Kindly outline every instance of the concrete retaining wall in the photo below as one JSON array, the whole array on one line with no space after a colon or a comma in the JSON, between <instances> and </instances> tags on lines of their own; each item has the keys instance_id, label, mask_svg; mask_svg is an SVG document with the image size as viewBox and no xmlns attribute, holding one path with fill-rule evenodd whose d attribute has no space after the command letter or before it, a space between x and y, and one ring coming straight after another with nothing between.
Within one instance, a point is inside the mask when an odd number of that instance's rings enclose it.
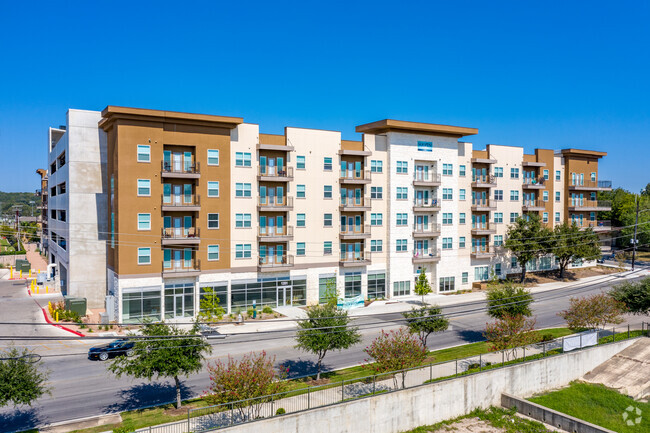
<instances>
[{"instance_id":1,"label":"concrete retaining wall","mask_svg":"<svg viewBox=\"0 0 650 433\"><path fill-rule=\"evenodd\" d=\"M15 262L15 260L25 260L26 258L26 254L20 254L18 255L4 255L0 256L0 262L1 264L14 266Z\"/></svg>"},{"instance_id":2,"label":"concrete retaining wall","mask_svg":"<svg viewBox=\"0 0 650 433\"><path fill-rule=\"evenodd\" d=\"M502 394L501 401L501 405L506 408L516 407L518 412L537 420L569 432L580 433L617 433L613 431L587 422L553 410L526 400L506 394Z\"/></svg>"},{"instance_id":3,"label":"concrete retaining wall","mask_svg":"<svg viewBox=\"0 0 650 433\"><path fill-rule=\"evenodd\" d=\"M638 340L632 339L606 345L598 346L569 353L444 381L325 407L252 422L219 430L225 433L241 433L253 431L263 431L267 433L328 433L351 432L396 433L454 418L466 414L479 407L500 406L502 393L525 397L565 385L580 377Z\"/></svg>"}]
</instances>

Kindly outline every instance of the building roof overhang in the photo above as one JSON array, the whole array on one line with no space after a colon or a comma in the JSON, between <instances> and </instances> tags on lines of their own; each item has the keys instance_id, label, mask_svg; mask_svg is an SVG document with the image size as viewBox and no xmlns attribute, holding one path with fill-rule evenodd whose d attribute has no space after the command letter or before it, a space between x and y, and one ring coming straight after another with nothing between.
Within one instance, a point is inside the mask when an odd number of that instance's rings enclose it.
<instances>
[{"instance_id":1,"label":"building roof overhang","mask_svg":"<svg viewBox=\"0 0 650 433\"><path fill-rule=\"evenodd\" d=\"M607 152L588 150L568 148L569 149L563 149L560 151L563 156L568 157L577 157L597 159L601 158L607 155Z\"/></svg>"},{"instance_id":2,"label":"building roof overhang","mask_svg":"<svg viewBox=\"0 0 650 433\"><path fill-rule=\"evenodd\" d=\"M102 112L102 119L98 125L105 130L108 130L116 120L121 119L145 122L158 122L218 127L232 129L243 123L243 118L190 113L128 107L112 106L108 105Z\"/></svg>"},{"instance_id":3,"label":"building roof overhang","mask_svg":"<svg viewBox=\"0 0 650 433\"><path fill-rule=\"evenodd\" d=\"M356 132L375 134L379 134L387 132L398 132L448 136L461 137L470 135L474 135L478 133L478 129L474 128L435 124L387 119L382 120L357 126Z\"/></svg>"}]
</instances>

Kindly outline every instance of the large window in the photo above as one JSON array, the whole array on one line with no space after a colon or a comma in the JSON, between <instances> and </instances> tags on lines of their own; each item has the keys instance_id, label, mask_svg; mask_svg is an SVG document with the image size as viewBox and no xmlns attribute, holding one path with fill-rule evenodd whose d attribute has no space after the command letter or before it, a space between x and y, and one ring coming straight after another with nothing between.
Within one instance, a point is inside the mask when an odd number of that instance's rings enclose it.
<instances>
[{"instance_id":1,"label":"large window","mask_svg":"<svg viewBox=\"0 0 650 433\"><path fill-rule=\"evenodd\" d=\"M407 200L408 198L408 188L406 187L398 187L396 188L397 194L397 200Z\"/></svg>"},{"instance_id":2,"label":"large window","mask_svg":"<svg viewBox=\"0 0 650 433\"><path fill-rule=\"evenodd\" d=\"M150 154L150 146L148 145L137 145L137 161L140 162L150 162L151 159Z\"/></svg>"},{"instance_id":3,"label":"large window","mask_svg":"<svg viewBox=\"0 0 650 433\"><path fill-rule=\"evenodd\" d=\"M331 213L325 213L324 216L323 223L324 227L332 227L332 223L333 218Z\"/></svg>"},{"instance_id":4,"label":"large window","mask_svg":"<svg viewBox=\"0 0 650 433\"><path fill-rule=\"evenodd\" d=\"M160 287L146 287L142 288L134 288L124 289L122 296L122 323L141 323L145 321L157 321L161 320L161 292Z\"/></svg>"},{"instance_id":5,"label":"large window","mask_svg":"<svg viewBox=\"0 0 650 433\"><path fill-rule=\"evenodd\" d=\"M235 157L235 166L240 167L250 167L251 165L251 153L245 152L236 152Z\"/></svg>"},{"instance_id":6,"label":"large window","mask_svg":"<svg viewBox=\"0 0 650 433\"><path fill-rule=\"evenodd\" d=\"M231 311L244 310L252 307L254 300L258 308L268 305L273 307L280 306L302 306L306 305L306 281L304 278L291 280L285 276L280 278L272 278L249 282L241 282L233 281L231 288Z\"/></svg>"},{"instance_id":7,"label":"large window","mask_svg":"<svg viewBox=\"0 0 650 433\"><path fill-rule=\"evenodd\" d=\"M376 274L368 274L368 291L367 298L371 299L386 298L386 280L385 273L378 273Z\"/></svg>"},{"instance_id":8,"label":"large window","mask_svg":"<svg viewBox=\"0 0 650 433\"><path fill-rule=\"evenodd\" d=\"M332 197L332 186L330 185L324 185L324 198L327 199L331 199Z\"/></svg>"},{"instance_id":9,"label":"large window","mask_svg":"<svg viewBox=\"0 0 650 433\"><path fill-rule=\"evenodd\" d=\"M489 278L489 271L490 267L488 266L479 266L474 268L475 272L474 280L477 281L487 281Z\"/></svg>"},{"instance_id":10,"label":"large window","mask_svg":"<svg viewBox=\"0 0 650 433\"><path fill-rule=\"evenodd\" d=\"M494 170L494 177L498 178L502 178L503 176L503 167L495 167Z\"/></svg>"},{"instance_id":11,"label":"large window","mask_svg":"<svg viewBox=\"0 0 650 433\"><path fill-rule=\"evenodd\" d=\"M150 196L151 194L151 181L148 179L138 179L137 182L137 195L140 196Z\"/></svg>"},{"instance_id":12,"label":"large window","mask_svg":"<svg viewBox=\"0 0 650 433\"><path fill-rule=\"evenodd\" d=\"M328 300L328 290L331 290L335 295L336 289L336 277L334 274L329 276L319 276L319 303L322 304L326 303Z\"/></svg>"},{"instance_id":13,"label":"large window","mask_svg":"<svg viewBox=\"0 0 650 433\"><path fill-rule=\"evenodd\" d=\"M168 319L183 317L187 318L194 316L194 283L180 283L178 284L165 284L165 318Z\"/></svg>"},{"instance_id":14,"label":"large window","mask_svg":"<svg viewBox=\"0 0 650 433\"><path fill-rule=\"evenodd\" d=\"M494 200L498 201L502 201L503 199L503 190L494 190Z\"/></svg>"},{"instance_id":15,"label":"large window","mask_svg":"<svg viewBox=\"0 0 650 433\"><path fill-rule=\"evenodd\" d=\"M439 292L445 292L454 291L455 289L455 277L440 277L439 282Z\"/></svg>"},{"instance_id":16,"label":"large window","mask_svg":"<svg viewBox=\"0 0 650 433\"><path fill-rule=\"evenodd\" d=\"M249 183L236 183L236 197L251 197L251 184Z\"/></svg>"},{"instance_id":17,"label":"large window","mask_svg":"<svg viewBox=\"0 0 650 433\"><path fill-rule=\"evenodd\" d=\"M382 252L383 248L383 240L371 240L371 252Z\"/></svg>"},{"instance_id":18,"label":"large window","mask_svg":"<svg viewBox=\"0 0 650 433\"><path fill-rule=\"evenodd\" d=\"M453 213L443 213L442 224L445 225L449 225L453 224Z\"/></svg>"},{"instance_id":19,"label":"large window","mask_svg":"<svg viewBox=\"0 0 650 433\"><path fill-rule=\"evenodd\" d=\"M251 244L237 244L236 247L236 258L239 259L247 258L251 258Z\"/></svg>"},{"instance_id":20,"label":"large window","mask_svg":"<svg viewBox=\"0 0 650 433\"><path fill-rule=\"evenodd\" d=\"M219 197L219 182L217 181L209 181L207 182L208 190L208 197Z\"/></svg>"},{"instance_id":21,"label":"large window","mask_svg":"<svg viewBox=\"0 0 650 433\"><path fill-rule=\"evenodd\" d=\"M519 216L519 214L515 212L511 212L510 215L510 223L515 223L517 219Z\"/></svg>"},{"instance_id":22,"label":"large window","mask_svg":"<svg viewBox=\"0 0 650 433\"><path fill-rule=\"evenodd\" d=\"M213 149L208 149L207 151L207 155L208 165L212 165L216 166L219 165L219 150Z\"/></svg>"},{"instance_id":23,"label":"large window","mask_svg":"<svg viewBox=\"0 0 650 433\"><path fill-rule=\"evenodd\" d=\"M217 306L222 307L227 312L228 296L228 289L226 284L220 283L215 283L199 288L199 309L208 308L212 309Z\"/></svg>"},{"instance_id":24,"label":"large window","mask_svg":"<svg viewBox=\"0 0 650 433\"><path fill-rule=\"evenodd\" d=\"M345 274L345 289L344 293L346 298L352 298L361 295L361 273L354 273L350 274Z\"/></svg>"},{"instance_id":25,"label":"large window","mask_svg":"<svg viewBox=\"0 0 650 433\"><path fill-rule=\"evenodd\" d=\"M519 199L519 191L517 190L511 190L510 193L510 201L518 201Z\"/></svg>"},{"instance_id":26,"label":"large window","mask_svg":"<svg viewBox=\"0 0 650 433\"><path fill-rule=\"evenodd\" d=\"M250 228L251 226L251 214L247 213L239 213L237 214L236 215L236 221L235 219L236 228Z\"/></svg>"},{"instance_id":27,"label":"large window","mask_svg":"<svg viewBox=\"0 0 650 433\"><path fill-rule=\"evenodd\" d=\"M501 212L495 212L494 215L494 223L498 224L503 223L503 213Z\"/></svg>"},{"instance_id":28,"label":"large window","mask_svg":"<svg viewBox=\"0 0 650 433\"><path fill-rule=\"evenodd\" d=\"M445 250L449 250L453 248L453 238L451 237L443 237L442 240L442 249Z\"/></svg>"},{"instance_id":29,"label":"large window","mask_svg":"<svg viewBox=\"0 0 650 433\"><path fill-rule=\"evenodd\" d=\"M403 252L407 251L407 239L397 239L396 242L396 251L399 252Z\"/></svg>"},{"instance_id":30,"label":"large window","mask_svg":"<svg viewBox=\"0 0 650 433\"><path fill-rule=\"evenodd\" d=\"M296 243L296 255L299 256L305 256L306 250L306 246L305 242L300 242Z\"/></svg>"},{"instance_id":31,"label":"large window","mask_svg":"<svg viewBox=\"0 0 650 433\"><path fill-rule=\"evenodd\" d=\"M410 281L395 281L393 285L393 295L394 297L399 296L405 296L410 295Z\"/></svg>"},{"instance_id":32,"label":"large window","mask_svg":"<svg viewBox=\"0 0 650 433\"><path fill-rule=\"evenodd\" d=\"M443 188L443 191L442 196L443 200L452 200L453 198L453 189L451 188Z\"/></svg>"},{"instance_id":33,"label":"large window","mask_svg":"<svg viewBox=\"0 0 650 433\"><path fill-rule=\"evenodd\" d=\"M408 225L408 213L397 213L396 216L396 225L399 226L404 226Z\"/></svg>"},{"instance_id":34,"label":"large window","mask_svg":"<svg viewBox=\"0 0 650 433\"><path fill-rule=\"evenodd\" d=\"M519 168L511 168L511 173L510 177L513 179L518 179L519 177Z\"/></svg>"},{"instance_id":35,"label":"large window","mask_svg":"<svg viewBox=\"0 0 650 433\"><path fill-rule=\"evenodd\" d=\"M453 174L453 164L443 164L443 170L442 174L448 176L452 176Z\"/></svg>"}]
</instances>

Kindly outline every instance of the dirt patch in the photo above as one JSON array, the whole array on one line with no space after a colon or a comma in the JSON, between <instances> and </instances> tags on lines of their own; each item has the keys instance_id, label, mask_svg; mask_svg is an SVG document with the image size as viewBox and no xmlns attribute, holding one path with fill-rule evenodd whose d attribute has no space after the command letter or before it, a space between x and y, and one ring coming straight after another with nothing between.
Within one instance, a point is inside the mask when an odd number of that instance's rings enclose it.
<instances>
[{"instance_id":1,"label":"dirt patch","mask_svg":"<svg viewBox=\"0 0 650 433\"><path fill-rule=\"evenodd\" d=\"M330 383L330 380L326 378L321 378L323 379L315 380L311 380L304 382L309 386L313 386L322 385Z\"/></svg>"},{"instance_id":2,"label":"dirt patch","mask_svg":"<svg viewBox=\"0 0 650 433\"><path fill-rule=\"evenodd\" d=\"M483 421L478 418L466 418L449 425L443 426L435 430L430 430L430 432L440 433L443 432L470 433L502 433L507 430L494 427L487 422Z\"/></svg>"},{"instance_id":3,"label":"dirt patch","mask_svg":"<svg viewBox=\"0 0 650 433\"><path fill-rule=\"evenodd\" d=\"M532 273L527 272L524 285L527 287L534 287L540 284L555 282L569 282L588 277L605 275L622 272L624 269L602 266L592 266L594 267L581 268L566 270L563 280L559 275L559 270L544 271ZM521 273L515 274L508 274L508 279L519 283Z\"/></svg>"}]
</instances>

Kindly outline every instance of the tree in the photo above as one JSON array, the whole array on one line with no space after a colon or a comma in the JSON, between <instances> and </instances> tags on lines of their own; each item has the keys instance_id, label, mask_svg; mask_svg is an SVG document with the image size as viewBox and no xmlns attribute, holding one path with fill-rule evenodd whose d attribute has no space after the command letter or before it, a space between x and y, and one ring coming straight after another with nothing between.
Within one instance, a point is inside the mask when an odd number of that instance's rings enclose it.
<instances>
[{"instance_id":1,"label":"tree","mask_svg":"<svg viewBox=\"0 0 650 433\"><path fill-rule=\"evenodd\" d=\"M422 305L425 306L424 296L431 293L432 289L426 276L426 268L421 268L418 278L415 284L414 290L415 294L416 294L422 297Z\"/></svg>"},{"instance_id":2,"label":"tree","mask_svg":"<svg viewBox=\"0 0 650 433\"><path fill-rule=\"evenodd\" d=\"M525 217L520 217L516 219L515 223L509 226L507 231L506 240L504 244L505 248L516 258L519 265L522 268L521 279L522 284L525 280L526 272L526 264L531 261L549 253L549 248L547 241L550 236L550 230L542 226L538 215L532 214Z\"/></svg>"},{"instance_id":3,"label":"tree","mask_svg":"<svg viewBox=\"0 0 650 433\"><path fill-rule=\"evenodd\" d=\"M598 235L590 228L583 230L574 223L573 224L565 223L555 226L548 241L552 254L556 257L559 262L560 272L560 278L564 278L565 271L569 264L577 260L593 260L600 257L601 253Z\"/></svg>"},{"instance_id":4,"label":"tree","mask_svg":"<svg viewBox=\"0 0 650 433\"><path fill-rule=\"evenodd\" d=\"M347 311L339 311L335 303L329 302L326 304L313 306L308 309L308 319L302 320L298 323L299 328L296 334L296 348L315 354L318 358L317 365L317 375L316 380L320 380L320 377L323 359L329 351L346 349L360 342L361 338L358 328L349 326L350 320Z\"/></svg>"},{"instance_id":5,"label":"tree","mask_svg":"<svg viewBox=\"0 0 650 433\"><path fill-rule=\"evenodd\" d=\"M430 334L437 332L442 332L448 329L449 323L448 319L442 314L441 308L436 305L428 307L424 306L418 309L414 308L409 312L404 312L403 315L406 318L407 328L411 334L417 335L423 347L427 348L427 340Z\"/></svg>"},{"instance_id":6,"label":"tree","mask_svg":"<svg viewBox=\"0 0 650 433\"><path fill-rule=\"evenodd\" d=\"M287 387L286 377L287 371L281 366L279 371L274 368L275 358L267 356L266 352L248 354L238 361L229 356L227 362L220 360L208 365L207 369L210 377L210 385L205 396L205 400L214 405L249 400L246 402L234 405L244 420L258 418L263 404L271 400L264 397L285 391Z\"/></svg>"},{"instance_id":7,"label":"tree","mask_svg":"<svg viewBox=\"0 0 650 433\"><path fill-rule=\"evenodd\" d=\"M613 298L625 305L625 308L627 312L638 315L650 315L650 277L649 277L637 282L626 282L615 287L610 293Z\"/></svg>"},{"instance_id":8,"label":"tree","mask_svg":"<svg viewBox=\"0 0 650 433\"><path fill-rule=\"evenodd\" d=\"M199 320L206 322L212 322L220 320L226 312L219 304L220 300L212 287L204 287L200 299L200 311L198 315Z\"/></svg>"},{"instance_id":9,"label":"tree","mask_svg":"<svg viewBox=\"0 0 650 433\"><path fill-rule=\"evenodd\" d=\"M505 314L493 323L486 323L486 327L484 335L487 341L491 343L489 351L505 351L506 359L510 361L510 354L516 360L516 352L519 347L525 346L537 342L537 334L534 329L536 322L534 318L528 318L522 315L514 315Z\"/></svg>"},{"instance_id":10,"label":"tree","mask_svg":"<svg viewBox=\"0 0 650 433\"><path fill-rule=\"evenodd\" d=\"M566 321L569 328L574 330L583 328L592 329L603 328L607 323L616 324L621 323L623 320L621 316L625 310L625 305L607 294L603 293L593 295L570 299L570 308L557 314Z\"/></svg>"},{"instance_id":11,"label":"tree","mask_svg":"<svg viewBox=\"0 0 650 433\"><path fill-rule=\"evenodd\" d=\"M31 353L27 348L19 349L12 347L0 352L0 407L3 407L11 403L15 406L23 404L30 405L36 400L45 394L49 394L50 392L46 384L50 372L42 370L42 362L38 356Z\"/></svg>"},{"instance_id":12,"label":"tree","mask_svg":"<svg viewBox=\"0 0 650 433\"><path fill-rule=\"evenodd\" d=\"M529 290L520 286L516 286L507 280L503 285L490 287L487 290L486 295L488 311L488 315L496 319L500 319L507 315L512 316L517 316L521 315L527 317L532 316L530 305L534 300Z\"/></svg>"},{"instance_id":13,"label":"tree","mask_svg":"<svg viewBox=\"0 0 650 433\"><path fill-rule=\"evenodd\" d=\"M398 331L393 330L387 333L382 330L381 334L367 347L364 350L375 362L365 367L373 369L376 373L397 372L401 373L401 380L402 388L405 387L406 370L421 365L426 357L426 349L416 337L411 334L404 328L400 328ZM393 377L395 388L398 388L398 382L397 375Z\"/></svg>"},{"instance_id":14,"label":"tree","mask_svg":"<svg viewBox=\"0 0 650 433\"><path fill-rule=\"evenodd\" d=\"M188 331L163 323L148 323L140 331L141 338L136 339L133 351L133 356L122 356L114 358L107 368L119 378L123 375L150 380L154 377L168 377L174 379L176 390L176 407L181 408L181 401L180 376L186 377L201 370L206 353L211 353L212 347L198 333L198 324Z\"/></svg>"}]
</instances>

